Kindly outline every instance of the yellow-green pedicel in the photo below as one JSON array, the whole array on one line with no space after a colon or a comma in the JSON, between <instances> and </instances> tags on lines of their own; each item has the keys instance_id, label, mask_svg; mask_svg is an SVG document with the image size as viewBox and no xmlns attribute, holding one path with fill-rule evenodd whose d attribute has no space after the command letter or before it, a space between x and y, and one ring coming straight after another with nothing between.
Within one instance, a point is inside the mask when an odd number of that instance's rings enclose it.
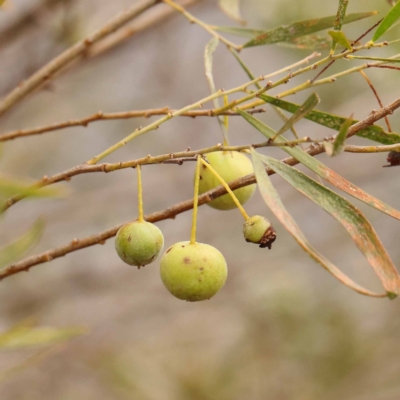
<instances>
[{"instance_id":1,"label":"yellow-green pedicel","mask_svg":"<svg viewBox=\"0 0 400 400\"><path fill-rule=\"evenodd\" d=\"M147 265L156 259L163 247L164 241L163 234L157 226L151 223L143 221L144 222L134 221L136 222L129 223L120 228L117 234L115 242L115 247L119 256L125 263L139 267Z\"/></svg>"},{"instance_id":2,"label":"yellow-green pedicel","mask_svg":"<svg viewBox=\"0 0 400 400\"><path fill-rule=\"evenodd\" d=\"M209 299L215 295L224 285L227 278L227 267L226 262L222 254L215 248L207 244L197 243L192 244L187 241L176 243L167 250L161 259L160 268L161 278L164 284L171 294L180 299L193 302Z\"/></svg>"},{"instance_id":3,"label":"yellow-green pedicel","mask_svg":"<svg viewBox=\"0 0 400 400\"><path fill-rule=\"evenodd\" d=\"M234 151L228 152L224 152L220 151L207 154L206 157L210 164L223 179L228 183L239 178L253 173L254 172L252 164L245 154ZM219 181L206 166L202 166L200 176L199 193L201 194L216 187L222 185ZM212 207L221 210L228 210L236 208L236 206L230 195L226 194L206 204ZM256 186L254 185L250 185L234 190L234 193L241 204L244 204L254 193Z\"/></svg>"}]
</instances>

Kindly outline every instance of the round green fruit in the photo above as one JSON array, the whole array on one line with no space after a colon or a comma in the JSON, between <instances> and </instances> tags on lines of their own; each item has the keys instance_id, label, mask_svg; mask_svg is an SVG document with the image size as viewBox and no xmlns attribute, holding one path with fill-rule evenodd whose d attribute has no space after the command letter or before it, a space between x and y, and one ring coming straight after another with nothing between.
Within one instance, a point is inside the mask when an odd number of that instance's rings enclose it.
<instances>
[{"instance_id":1,"label":"round green fruit","mask_svg":"<svg viewBox=\"0 0 400 400\"><path fill-rule=\"evenodd\" d=\"M270 250L272 244L276 238L276 233L269 220L262 216L257 215L251 217L244 223L243 228L243 233L246 241L254 243L261 245L259 247L263 248L268 247Z\"/></svg>"},{"instance_id":2,"label":"round green fruit","mask_svg":"<svg viewBox=\"0 0 400 400\"><path fill-rule=\"evenodd\" d=\"M147 265L156 259L163 247L164 241L163 234L157 226L151 223L143 221L143 222L136 221L131 223L126 224L120 228L116 236L115 245L116 250L119 256L125 263L139 267Z\"/></svg>"},{"instance_id":3,"label":"round green fruit","mask_svg":"<svg viewBox=\"0 0 400 400\"><path fill-rule=\"evenodd\" d=\"M161 279L170 293L179 299L193 302L210 299L223 287L227 278L227 264L222 254L215 248L207 244L197 243L192 244L187 241L176 243L167 250L161 259L160 268Z\"/></svg>"},{"instance_id":4,"label":"round green fruit","mask_svg":"<svg viewBox=\"0 0 400 400\"><path fill-rule=\"evenodd\" d=\"M224 152L220 151L218 152L207 153L206 157L209 163L224 180L228 183L242 177L253 173L254 172L252 164L245 154L236 151ZM204 164L201 168L200 174L199 193L202 194L222 184L219 181ZM212 207L221 210L230 210L236 208L236 205L229 194L226 194L206 204ZM255 191L256 185L253 184L234 190L234 193L241 204L243 204L248 201Z\"/></svg>"}]
</instances>

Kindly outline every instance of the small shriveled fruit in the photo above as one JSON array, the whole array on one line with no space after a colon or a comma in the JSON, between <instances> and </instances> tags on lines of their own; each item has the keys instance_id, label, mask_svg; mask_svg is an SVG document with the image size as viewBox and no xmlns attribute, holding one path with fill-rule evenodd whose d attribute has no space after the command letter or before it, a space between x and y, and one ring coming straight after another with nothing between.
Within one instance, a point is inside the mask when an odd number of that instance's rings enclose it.
<instances>
[{"instance_id":1,"label":"small shriveled fruit","mask_svg":"<svg viewBox=\"0 0 400 400\"><path fill-rule=\"evenodd\" d=\"M254 172L252 164L245 154L235 151L225 152L220 151L206 154L207 160L220 176L228 183L242 177L253 173ZM200 174L199 193L202 194L222 184L219 181L205 165L202 165ZM221 210L229 210L237 207L229 194L226 194L206 204L212 207ZM234 190L234 193L241 204L244 204L254 193L256 186L253 184Z\"/></svg>"},{"instance_id":2,"label":"small shriveled fruit","mask_svg":"<svg viewBox=\"0 0 400 400\"><path fill-rule=\"evenodd\" d=\"M136 222L128 223L121 227L116 236L115 245L116 250L119 256L125 263L139 267L147 265L156 259L163 247L164 241L163 235L160 229L154 224L144 221L143 222L135 221Z\"/></svg>"},{"instance_id":3,"label":"small shriveled fruit","mask_svg":"<svg viewBox=\"0 0 400 400\"><path fill-rule=\"evenodd\" d=\"M170 293L179 299L193 302L209 299L215 295L223 286L227 278L227 267L226 262L222 254L215 248L207 244L197 243L192 244L187 241L176 243L167 250L161 259L160 268L160 273L163 283Z\"/></svg>"},{"instance_id":4,"label":"small shriveled fruit","mask_svg":"<svg viewBox=\"0 0 400 400\"><path fill-rule=\"evenodd\" d=\"M391 151L388 153L387 160L390 164L390 166L396 166L400 165L400 152L395 151Z\"/></svg>"},{"instance_id":5,"label":"small shriveled fruit","mask_svg":"<svg viewBox=\"0 0 400 400\"><path fill-rule=\"evenodd\" d=\"M272 244L276 238L276 233L269 220L262 216L256 215L251 217L244 223L243 228L243 233L246 241L254 243L261 245L259 247L263 248L268 247L270 250Z\"/></svg>"}]
</instances>

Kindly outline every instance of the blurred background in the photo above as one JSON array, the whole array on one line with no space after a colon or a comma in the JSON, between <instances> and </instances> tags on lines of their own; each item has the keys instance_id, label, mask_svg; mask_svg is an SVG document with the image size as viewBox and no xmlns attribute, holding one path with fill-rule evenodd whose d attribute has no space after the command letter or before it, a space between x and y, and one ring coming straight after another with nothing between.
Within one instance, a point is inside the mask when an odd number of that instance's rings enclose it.
<instances>
[{"instance_id":1,"label":"blurred background","mask_svg":"<svg viewBox=\"0 0 400 400\"><path fill-rule=\"evenodd\" d=\"M215 246L225 255L230 272L225 287L212 300L196 303L181 302L167 292L159 277L158 262L140 270L124 264L114 252L114 240L73 253L4 280L0 285L0 327L2 331L30 317L40 325L56 327L87 326L91 332L54 348L52 352L0 382L1 400L55 399L220 400L252 399L291 400L315 399L388 400L400 399L400 300L373 299L362 296L341 285L304 253L268 210L257 192L246 205L247 213L266 215L273 223L279 236L271 251L243 242L242 217L237 210L222 212L204 206L199 209L198 240ZM210 35L174 12L111 49L73 64L66 71L24 100L1 118L0 133L88 116L98 111L111 112L163 107L180 108L210 94L204 74L203 52ZM0 13L0 97L66 48L106 22L110 17L131 5L134 1L10 0ZM81 175L64 184L72 191L67 198L21 201L1 216L0 243L7 243L23 233L41 214L46 220L45 233L34 254L98 232L137 217L136 174L132 169L110 173ZM1 172L36 179L62 171L89 159L149 121L140 118L102 122L5 142L0 163ZM383 291L375 275L344 229L337 222L275 175L272 180L284 203L313 245L356 281L372 290ZM217 120L205 118L177 118L138 138L104 160L112 162L214 145L222 140ZM367 155L345 153L332 159L323 154L318 158L352 182L400 210L399 168L381 168L386 162L386 153ZM243 0L242 13L250 28L267 29L299 20L336 14L337 2L278 0ZM181 165L155 165L143 167L145 213L160 210L192 196L193 163ZM332 85L317 87L321 110L361 119L380 106L360 74L345 77ZM270 73L307 56L312 52L274 45L251 48L241 54L256 76ZM396 265L400 268L399 222L352 199L371 221ZM214 55L214 77L217 87L232 88L249 80L222 44ZM366 71L386 105L398 96L399 71L372 69ZM157 224L165 235L165 248L180 240L189 240L191 220L189 212ZM215 0L193 1L189 11L206 22L217 25L235 25L219 9ZM232 145L262 142L260 134L238 117L231 117L229 134ZM0 353L0 369L16 366L39 351L35 348ZM389 11L389 2L382 0L350 2L348 12L376 10L383 15ZM305 120L298 124L299 135L321 138L334 133ZM353 40L381 18L377 16L345 26L346 35ZM277 130L282 123L271 108L259 117ZM324 76L354 65L342 60L334 65ZM378 51L382 58L398 53L399 44ZM262 153L283 159L286 155L281 150L261 149ZM288 100L301 103L311 92L302 92ZM390 117L394 131L399 131L399 112ZM395 27L384 39L396 39L400 31ZM359 138L352 138L352 144L368 144ZM302 76L284 88L303 82Z\"/></svg>"}]
</instances>

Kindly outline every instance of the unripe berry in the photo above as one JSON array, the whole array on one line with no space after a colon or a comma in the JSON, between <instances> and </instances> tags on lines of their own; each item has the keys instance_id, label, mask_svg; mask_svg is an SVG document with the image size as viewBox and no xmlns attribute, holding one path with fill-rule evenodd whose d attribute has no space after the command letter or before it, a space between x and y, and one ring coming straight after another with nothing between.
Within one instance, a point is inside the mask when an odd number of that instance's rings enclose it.
<instances>
[{"instance_id":1,"label":"unripe berry","mask_svg":"<svg viewBox=\"0 0 400 400\"><path fill-rule=\"evenodd\" d=\"M272 244L276 238L276 233L270 222L266 218L262 216L257 215L251 217L244 223L243 228L243 233L246 241L254 243L261 245L259 247L263 248L268 247L270 250Z\"/></svg>"},{"instance_id":2,"label":"unripe berry","mask_svg":"<svg viewBox=\"0 0 400 400\"><path fill-rule=\"evenodd\" d=\"M254 172L252 164L245 154L234 151L225 152L219 151L217 152L213 152L206 155L207 160L220 176L228 183L242 177L253 173ZM200 174L199 193L202 194L222 184L219 181L205 165L202 165ZM229 210L237 207L229 194L226 194L206 204L212 207L221 210ZM244 204L254 193L256 186L253 184L234 190L234 193L241 204Z\"/></svg>"},{"instance_id":3,"label":"unripe berry","mask_svg":"<svg viewBox=\"0 0 400 400\"><path fill-rule=\"evenodd\" d=\"M223 286L227 278L227 267L226 262L222 254L215 248L207 244L197 243L192 244L188 241L176 243L167 250L161 259L160 268L160 273L163 283L170 293L179 299L193 302L209 299L215 295Z\"/></svg>"},{"instance_id":4,"label":"unripe berry","mask_svg":"<svg viewBox=\"0 0 400 400\"><path fill-rule=\"evenodd\" d=\"M144 221L143 222L135 221L136 222L128 223L121 227L116 236L115 245L116 250L119 256L125 263L139 267L147 265L156 259L163 247L164 241L163 234L157 226L151 223Z\"/></svg>"}]
</instances>

